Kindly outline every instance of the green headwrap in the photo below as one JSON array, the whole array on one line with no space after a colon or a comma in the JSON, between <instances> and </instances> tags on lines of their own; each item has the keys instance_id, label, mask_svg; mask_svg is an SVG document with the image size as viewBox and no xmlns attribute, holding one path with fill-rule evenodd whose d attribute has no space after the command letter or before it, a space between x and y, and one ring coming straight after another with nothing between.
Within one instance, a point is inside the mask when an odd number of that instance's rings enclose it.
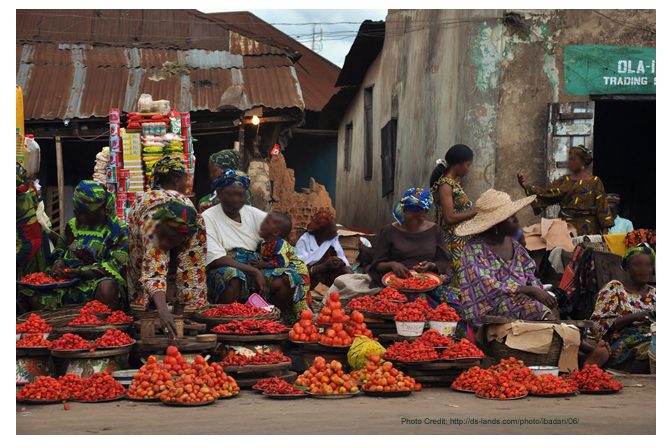
<instances>
[{"instance_id":1,"label":"green headwrap","mask_svg":"<svg viewBox=\"0 0 668 448\"><path fill-rule=\"evenodd\" d=\"M240 170L240 156L239 152L233 149L226 149L215 153L210 156L209 161L217 166L223 170L231 169L234 170Z\"/></svg>"},{"instance_id":2,"label":"green headwrap","mask_svg":"<svg viewBox=\"0 0 668 448\"><path fill-rule=\"evenodd\" d=\"M186 166L182 158L179 157L165 156L153 165L153 172L151 177L150 186L151 189L157 189L162 187L156 182L156 178L159 176L165 175L171 172L176 173L186 173Z\"/></svg>"},{"instance_id":3,"label":"green headwrap","mask_svg":"<svg viewBox=\"0 0 668 448\"><path fill-rule=\"evenodd\" d=\"M186 235L194 235L197 231L197 211L191 206L179 200L173 199L158 207L152 218L158 222Z\"/></svg>"},{"instance_id":4,"label":"green headwrap","mask_svg":"<svg viewBox=\"0 0 668 448\"><path fill-rule=\"evenodd\" d=\"M627 270L630 260L633 256L641 254L649 255L654 263L655 259L655 252L648 245L644 244L639 245L628 249L625 253L622 259L621 265L624 270Z\"/></svg>"},{"instance_id":5,"label":"green headwrap","mask_svg":"<svg viewBox=\"0 0 668 448\"><path fill-rule=\"evenodd\" d=\"M108 215L115 215L115 202L114 195L108 192L102 184L91 180L82 180L75 189L72 197L74 209L76 210L95 211L103 207Z\"/></svg>"}]
</instances>

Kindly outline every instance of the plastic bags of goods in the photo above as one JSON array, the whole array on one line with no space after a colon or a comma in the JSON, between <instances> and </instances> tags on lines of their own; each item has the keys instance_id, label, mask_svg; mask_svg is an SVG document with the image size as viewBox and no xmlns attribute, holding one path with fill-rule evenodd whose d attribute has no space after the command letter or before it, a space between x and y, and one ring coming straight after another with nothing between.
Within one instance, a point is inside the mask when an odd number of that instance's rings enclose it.
<instances>
[{"instance_id":1,"label":"plastic bags of goods","mask_svg":"<svg viewBox=\"0 0 668 448\"><path fill-rule=\"evenodd\" d=\"M383 355L386 350L380 343L364 336L359 336L354 339L353 343L348 351L347 358L349 364L353 370L358 370L363 368L371 355Z\"/></svg>"},{"instance_id":2,"label":"plastic bags of goods","mask_svg":"<svg viewBox=\"0 0 668 448\"><path fill-rule=\"evenodd\" d=\"M40 147L31 134L25 136L24 143L24 168L26 169L28 176L34 176L39 173L40 161Z\"/></svg>"},{"instance_id":3,"label":"plastic bags of goods","mask_svg":"<svg viewBox=\"0 0 668 448\"><path fill-rule=\"evenodd\" d=\"M104 184L107 182L107 169L109 164L110 156L110 152L109 147L104 147L96 156L92 179L96 182Z\"/></svg>"},{"instance_id":4,"label":"plastic bags of goods","mask_svg":"<svg viewBox=\"0 0 668 448\"><path fill-rule=\"evenodd\" d=\"M163 150L165 156L176 156L184 158L184 146L181 137L173 133L165 134L164 139L165 144Z\"/></svg>"}]
</instances>

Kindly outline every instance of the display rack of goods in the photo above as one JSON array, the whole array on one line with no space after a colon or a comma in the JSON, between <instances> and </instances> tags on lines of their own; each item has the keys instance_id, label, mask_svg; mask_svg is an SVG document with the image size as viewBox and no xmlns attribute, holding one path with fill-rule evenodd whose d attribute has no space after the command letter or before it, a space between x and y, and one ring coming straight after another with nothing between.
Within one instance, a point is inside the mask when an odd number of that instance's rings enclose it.
<instances>
[{"instance_id":1,"label":"display rack of goods","mask_svg":"<svg viewBox=\"0 0 668 448\"><path fill-rule=\"evenodd\" d=\"M426 331L420 336L415 339L415 341L438 349L442 348L446 348L451 346L455 344L455 341L447 335L442 334L436 330L431 329Z\"/></svg>"},{"instance_id":2,"label":"display rack of goods","mask_svg":"<svg viewBox=\"0 0 668 448\"><path fill-rule=\"evenodd\" d=\"M45 320L38 316L37 314L31 313L26 321L16 324L16 334L41 334L48 333L52 331L52 326L48 325Z\"/></svg>"},{"instance_id":3,"label":"display rack of goods","mask_svg":"<svg viewBox=\"0 0 668 448\"><path fill-rule=\"evenodd\" d=\"M212 330L214 333L230 335L270 335L282 333L287 333L291 328L272 320L256 319L245 319L243 320L236 320L228 323L215 326Z\"/></svg>"},{"instance_id":4,"label":"display rack of goods","mask_svg":"<svg viewBox=\"0 0 668 448\"><path fill-rule=\"evenodd\" d=\"M489 381L481 382L476 389L476 396L480 398L502 400L507 400L525 398L528 394L527 387L523 384L512 380L510 376L506 375L507 372L501 372L493 375Z\"/></svg>"},{"instance_id":5,"label":"display rack of goods","mask_svg":"<svg viewBox=\"0 0 668 448\"><path fill-rule=\"evenodd\" d=\"M401 307L394 317L398 334L402 336L420 336L424 330L425 322L426 318L425 311L422 304L418 301L402 304Z\"/></svg>"},{"instance_id":6,"label":"display rack of goods","mask_svg":"<svg viewBox=\"0 0 668 448\"><path fill-rule=\"evenodd\" d=\"M175 372L172 367L158 362L154 356L149 356L146 363L139 370L134 376L127 392L127 397L133 400L146 401L158 400L165 389L173 385L173 378L170 371Z\"/></svg>"},{"instance_id":7,"label":"display rack of goods","mask_svg":"<svg viewBox=\"0 0 668 448\"><path fill-rule=\"evenodd\" d=\"M391 287L386 287L381 290L376 296L376 298L382 300L386 301L399 302L407 302L408 298L403 294L396 289Z\"/></svg>"},{"instance_id":8,"label":"display rack of goods","mask_svg":"<svg viewBox=\"0 0 668 448\"><path fill-rule=\"evenodd\" d=\"M493 377L493 373L486 369L483 369L478 366L474 366L460 374L451 385L452 389L463 392L476 393L480 385L492 381Z\"/></svg>"},{"instance_id":9,"label":"display rack of goods","mask_svg":"<svg viewBox=\"0 0 668 448\"><path fill-rule=\"evenodd\" d=\"M528 389L531 395L547 397L562 397L574 395L578 392L578 387L575 381L570 380L563 377L559 377L552 374L544 374L535 377Z\"/></svg>"},{"instance_id":10,"label":"display rack of goods","mask_svg":"<svg viewBox=\"0 0 668 448\"><path fill-rule=\"evenodd\" d=\"M375 359L370 361L366 367L367 371L363 385L363 390L367 395L378 396L404 396L408 395L413 391L417 391L421 390L421 385L417 383L414 379L394 367L392 363L387 361L377 366Z\"/></svg>"},{"instance_id":11,"label":"display rack of goods","mask_svg":"<svg viewBox=\"0 0 668 448\"><path fill-rule=\"evenodd\" d=\"M337 396L342 398L353 396L359 393L359 388L349 375L343 372L341 363L337 361L332 361L328 364L322 356L316 357L312 366L299 376L294 385L305 388L311 395L316 397L327 396Z\"/></svg>"},{"instance_id":12,"label":"display rack of goods","mask_svg":"<svg viewBox=\"0 0 668 448\"><path fill-rule=\"evenodd\" d=\"M463 339L457 343L451 345L442 351L440 355L441 359L452 360L478 358L484 358L484 353L473 343L467 339ZM530 373L532 372L527 368Z\"/></svg>"},{"instance_id":13,"label":"display rack of goods","mask_svg":"<svg viewBox=\"0 0 668 448\"><path fill-rule=\"evenodd\" d=\"M93 373L89 378L84 378L80 392L73 397L75 400L82 402L100 402L116 400L122 398L125 394L125 388L108 372Z\"/></svg>"},{"instance_id":14,"label":"display rack of goods","mask_svg":"<svg viewBox=\"0 0 668 448\"><path fill-rule=\"evenodd\" d=\"M427 272L423 273L419 273L411 270L410 275L406 278L399 278L392 272L385 274L382 279L383 284L404 292L424 292L432 290L439 286L443 280L436 274Z\"/></svg>"},{"instance_id":15,"label":"display rack of goods","mask_svg":"<svg viewBox=\"0 0 668 448\"><path fill-rule=\"evenodd\" d=\"M577 370L568 375L569 379L575 382L580 392L594 394L616 393L623 389L623 385L614 379L610 374L594 364L588 364L581 370Z\"/></svg>"},{"instance_id":16,"label":"display rack of goods","mask_svg":"<svg viewBox=\"0 0 668 448\"><path fill-rule=\"evenodd\" d=\"M418 363L436 360L439 358L438 352L432 347L416 341L416 342L411 343L407 341L396 342L389 347L383 356L384 359L395 362L397 361L407 363Z\"/></svg>"},{"instance_id":17,"label":"display rack of goods","mask_svg":"<svg viewBox=\"0 0 668 448\"><path fill-rule=\"evenodd\" d=\"M264 309L248 304L243 304L237 302L229 304L221 305L202 312L201 315L209 318L232 317L264 316L270 314L270 312Z\"/></svg>"},{"instance_id":18,"label":"display rack of goods","mask_svg":"<svg viewBox=\"0 0 668 448\"><path fill-rule=\"evenodd\" d=\"M319 341L320 337L319 329L313 322L313 312L309 310L305 310L301 312L301 319L295 323L289 333L290 340L297 343L315 343Z\"/></svg>"},{"instance_id":19,"label":"display rack of goods","mask_svg":"<svg viewBox=\"0 0 668 448\"><path fill-rule=\"evenodd\" d=\"M380 300L375 296L361 296L352 299L347 306L350 310L356 310L364 312L368 312L383 316L387 318L392 318L399 310L401 306L399 303L385 300Z\"/></svg>"},{"instance_id":20,"label":"display rack of goods","mask_svg":"<svg viewBox=\"0 0 668 448\"><path fill-rule=\"evenodd\" d=\"M51 350L66 351L79 351L94 350L94 346L87 340L78 335L71 333L66 333L58 339L52 342L50 348Z\"/></svg>"},{"instance_id":21,"label":"display rack of goods","mask_svg":"<svg viewBox=\"0 0 668 448\"><path fill-rule=\"evenodd\" d=\"M320 325L328 325L338 323L343 324L347 322L350 318L343 309L342 305L339 299L339 292L333 292L326 298L326 304L318 315L316 322Z\"/></svg>"},{"instance_id":22,"label":"display rack of goods","mask_svg":"<svg viewBox=\"0 0 668 448\"><path fill-rule=\"evenodd\" d=\"M80 375L69 373L60 377L58 380L61 386L61 399L73 399L79 395L80 395L84 386L84 380Z\"/></svg>"},{"instance_id":23,"label":"display rack of goods","mask_svg":"<svg viewBox=\"0 0 668 448\"><path fill-rule=\"evenodd\" d=\"M46 349L50 348L52 342L44 338L43 333L25 333L22 338L16 341L16 348L30 348L35 349L39 348Z\"/></svg>"},{"instance_id":24,"label":"display rack of goods","mask_svg":"<svg viewBox=\"0 0 668 448\"><path fill-rule=\"evenodd\" d=\"M135 340L125 333L117 329L112 328L108 330L100 337L96 339L92 344L98 349L110 348L115 347L123 347L134 344Z\"/></svg>"}]
</instances>

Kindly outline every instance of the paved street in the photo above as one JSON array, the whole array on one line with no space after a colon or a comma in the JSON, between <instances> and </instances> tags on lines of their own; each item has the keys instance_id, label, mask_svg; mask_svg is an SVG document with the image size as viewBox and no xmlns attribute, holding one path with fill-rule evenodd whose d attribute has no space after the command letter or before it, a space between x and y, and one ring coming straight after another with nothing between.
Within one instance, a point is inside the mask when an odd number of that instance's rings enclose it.
<instances>
[{"instance_id":1,"label":"paved street","mask_svg":"<svg viewBox=\"0 0 668 448\"><path fill-rule=\"evenodd\" d=\"M206 407L184 409L167 407L157 403L138 403L127 401L102 404L88 404L72 403L70 411L64 411L62 405L38 406L17 405L17 434L281 434L549 434L656 434L655 404L655 378L651 376L620 376L625 388L620 394L606 396L581 395L570 399L529 398L515 401L488 401L444 389L429 389L406 398L392 399L360 397L344 400L317 400L277 401L269 400L249 391L243 391L239 397ZM526 419L552 419L552 421L530 421ZM504 424L501 419L518 420Z\"/></svg>"}]
</instances>

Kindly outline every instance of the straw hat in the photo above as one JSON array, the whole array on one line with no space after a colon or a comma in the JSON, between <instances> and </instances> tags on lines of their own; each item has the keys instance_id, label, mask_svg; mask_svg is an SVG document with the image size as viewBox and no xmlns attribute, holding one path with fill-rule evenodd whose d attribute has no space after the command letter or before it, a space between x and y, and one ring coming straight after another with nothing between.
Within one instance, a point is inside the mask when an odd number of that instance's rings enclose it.
<instances>
[{"instance_id":1,"label":"straw hat","mask_svg":"<svg viewBox=\"0 0 668 448\"><path fill-rule=\"evenodd\" d=\"M530 204L537 197L533 195L514 201L513 202L507 193L492 189L483 192L475 204L475 209L477 213L473 218L462 223L456 227L455 232L456 236L469 236L481 233L500 223L515 214L520 210Z\"/></svg>"}]
</instances>

